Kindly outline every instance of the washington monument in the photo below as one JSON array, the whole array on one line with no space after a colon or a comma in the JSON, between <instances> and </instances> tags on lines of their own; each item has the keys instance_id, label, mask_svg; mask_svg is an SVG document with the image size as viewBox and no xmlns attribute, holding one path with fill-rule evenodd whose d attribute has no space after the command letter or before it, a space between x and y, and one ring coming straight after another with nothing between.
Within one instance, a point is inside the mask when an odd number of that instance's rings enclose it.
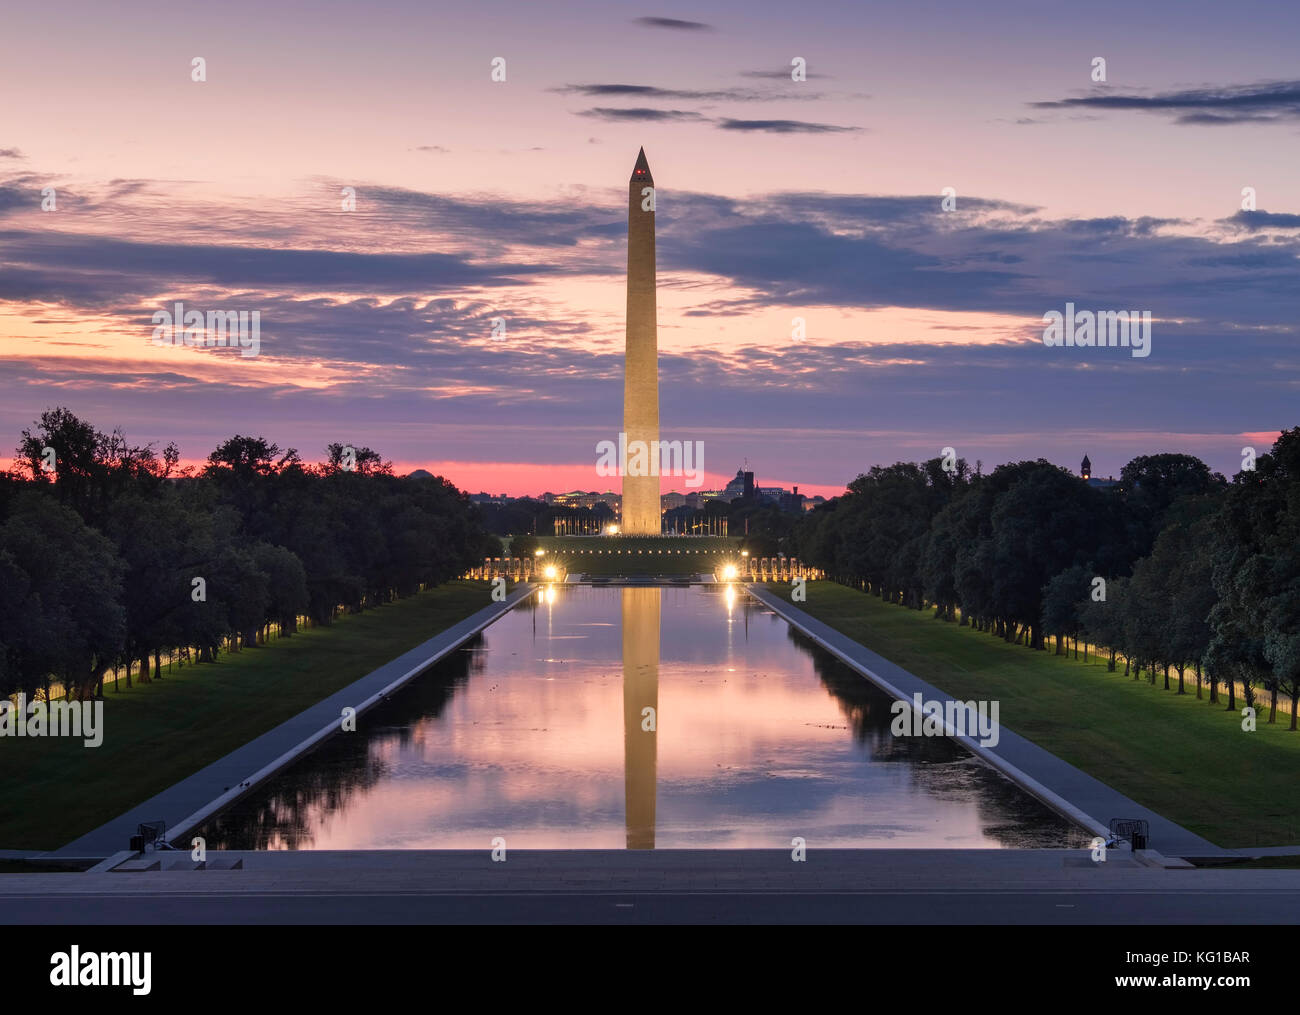
<instances>
[{"instance_id":1,"label":"washington monument","mask_svg":"<svg viewBox=\"0 0 1300 1015\"><path fill-rule=\"evenodd\" d=\"M655 231L653 179L642 148L638 155L629 184L627 297L626 320L624 428L629 448L635 440L644 442L644 447L657 450L659 438ZM622 532L631 535L660 535L661 529L659 469L653 468L654 475L624 475L622 481Z\"/></svg>"}]
</instances>

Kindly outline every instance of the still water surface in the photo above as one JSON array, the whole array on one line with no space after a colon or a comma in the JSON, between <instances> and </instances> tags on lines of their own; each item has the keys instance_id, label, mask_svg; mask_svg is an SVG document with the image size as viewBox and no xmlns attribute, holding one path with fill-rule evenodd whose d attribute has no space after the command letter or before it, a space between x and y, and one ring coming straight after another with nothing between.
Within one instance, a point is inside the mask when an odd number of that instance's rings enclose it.
<instances>
[{"instance_id":1,"label":"still water surface","mask_svg":"<svg viewBox=\"0 0 1300 1015\"><path fill-rule=\"evenodd\" d=\"M717 586L682 588L598 588L561 586L529 599L359 721L357 733L339 733L201 829L212 849L488 848L498 834L510 848L789 848L794 835L817 847L971 848L1083 846L1084 834L946 738L896 738L889 732L891 699L742 592Z\"/></svg>"}]
</instances>

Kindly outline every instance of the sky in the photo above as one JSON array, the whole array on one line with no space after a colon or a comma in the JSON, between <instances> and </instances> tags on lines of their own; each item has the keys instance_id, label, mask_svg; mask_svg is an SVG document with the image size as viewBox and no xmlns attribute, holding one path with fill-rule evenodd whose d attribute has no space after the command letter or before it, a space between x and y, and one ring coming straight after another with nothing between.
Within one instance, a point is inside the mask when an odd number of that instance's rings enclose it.
<instances>
[{"instance_id":1,"label":"sky","mask_svg":"<svg viewBox=\"0 0 1300 1015\"><path fill-rule=\"evenodd\" d=\"M872 465L956 453L985 465L1038 457L1112 476L1135 454L1187 451L1231 476L1248 444L1265 450L1279 430L1300 424L1300 184L1300 7L1271 3L1053 3L849 5L837 3L282 3L79 3L8 11L0 61L0 466L39 413L58 404L137 443L175 441L190 463L233 434L258 434L319 461L332 440L377 449L401 471L423 466L469 490L523 494L610 486L595 470L597 444L620 430L627 181L641 145L655 174L663 438L703 441L706 487L720 486L746 462L759 483L831 496ZM189 309L259 312L259 354L153 344L153 314L180 301ZM1045 313L1076 309L1149 311L1151 353L1044 345Z\"/></svg>"}]
</instances>

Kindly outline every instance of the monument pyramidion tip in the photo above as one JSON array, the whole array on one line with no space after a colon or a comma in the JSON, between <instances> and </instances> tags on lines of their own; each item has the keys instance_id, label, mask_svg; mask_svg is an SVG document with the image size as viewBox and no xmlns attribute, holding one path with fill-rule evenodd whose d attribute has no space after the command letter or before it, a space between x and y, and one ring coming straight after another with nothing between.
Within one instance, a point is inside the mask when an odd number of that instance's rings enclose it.
<instances>
[{"instance_id":1,"label":"monument pyramidion tip","mask_svg":"<svg viewBox=\"0 0 1300 1015\"><path fill-rule=\"evenodd\" d=\"M653 185L653 178L651 174L643 147L639 151L632 174L630 183L644 183Z\"/></svg>"}]
</instances>

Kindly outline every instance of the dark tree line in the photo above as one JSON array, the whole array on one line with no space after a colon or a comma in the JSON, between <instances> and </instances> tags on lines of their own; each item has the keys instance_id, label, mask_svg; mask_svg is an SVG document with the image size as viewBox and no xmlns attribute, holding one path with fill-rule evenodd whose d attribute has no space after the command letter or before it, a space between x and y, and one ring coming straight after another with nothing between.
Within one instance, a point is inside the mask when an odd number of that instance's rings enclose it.
<instances>
[{"instance_id":1,"label":"dark tree line","mask_svg":"<svg viewBox=\"0 0 1300 1015\"><path fill-rule=\"evenodd\" d=\"M1237 683L1253 707L1260 691L1268 692L1272 723L1280 694L1291 701L1291 729L1296 729L1300 681L1300 427L1284 432L1271 450L1229 482L1192 456L1173 454L1140 456L1126 465L1114 487L1097 488L1045 460L1005 464L986 475L959 459L945 470L943 459L876 467L853 481L844 495L809 513L780 542L783 549L840 581L913 609L933 608L937 616L1034 649L1045 649L1054 637L1056 653L1091 643L1106 650L1111 671L1122 654L1126 671L1186 693L1186 676L1193 673L1198 697L1208 685L1210 702L1218 703L1223 685L1229 710L1238 710Z\"/></svg>"},{"instance_id":2,"label":"dark tree line","mask_svg":"<svg viewBox=\"0 0 1300 1015\"><path fill-rule=\"evenodd\" d=\"M398 478L380 455L368 448L331 444L322 463L305 464L294 449L283 450L260 437L235 436L219 444L201 469L178 469L179 452L130 445L120 431L106 435L62 407L43 414L33 430L24 430L15 455L20 470L0 477L0 694L45 692L57 681L75 698L102 694L105 672L122 668L142 681L161 678L163 657L210 661L222 646L237 650L263 641L273 631L292 636L302 622L326 626L342 611L354 612L409 595L463 573L491 546L477 512L462 493L442 478Z\"/></svg>"}]
</instances>

